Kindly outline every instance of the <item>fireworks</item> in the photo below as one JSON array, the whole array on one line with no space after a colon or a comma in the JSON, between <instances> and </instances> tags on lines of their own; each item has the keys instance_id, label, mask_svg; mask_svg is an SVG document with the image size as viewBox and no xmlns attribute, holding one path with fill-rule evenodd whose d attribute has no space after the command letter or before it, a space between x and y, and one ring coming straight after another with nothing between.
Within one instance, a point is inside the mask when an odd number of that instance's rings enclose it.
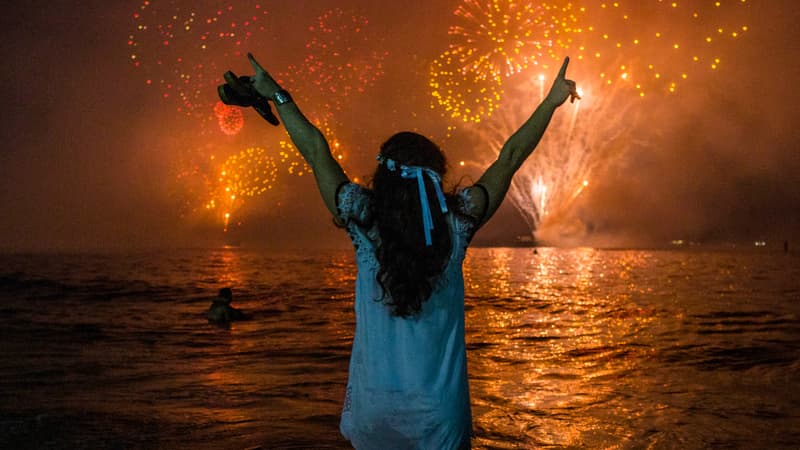
<instances>
[{"instance_id":1,"label":"fireworks","mask_svg":"<svg viewBox=\"0 0 800 450\"><path fill-rule=\"evenodd\" d=\"M340 9L333 9L319 16L307 29L309 37L306 47L306 55L300 65L291 65L284 71L280 72L279 77L293 86L302 85L302 95L319 102L325 101L324 109L331 112L341 110L343 101L352 94L359 93L372 86L384 74L383 61L388 54L384 51L369 50L381 37L372 30L366 17L346 12Z\"/></svg>"},{"instance_id":2,"label":"fireworks","mask_svg":"<svg viewBox=\"0 0 800 450\"><path fill-rule=\"evenodd\" d=\"M599 84L586 86L586 99L563 105L558 118L554 118L546 134L534 152L513 178L508 198L537 237L553 243L564 237L564 229L574 234L583 230L571 214L573 207L590 184L592 178L599 175L623 153L628 146L644 144L639 142L633 133L637 128L639 115L632 113L639 103L622 85L611 87ZM484 168L493 161L505 141L528 117L534 95L526 81L509 86L509 92L495 115L485 124L474 130L484 144L495 152L481 152L476 156L479 166Z\"/></svg>"},{"instance_id":3,"label":"fireworks","mask_svg":"<svg viewBox=\"0 0 800 450\"><path fill-rule=\"evenodd\" d=\"M231 197L254 197L263 193L268 189L271 189L277 175L278 169L273 157L265 149L258 147L251 147L227 158L222 166L219 180Z\"/></svg>"},{"instance_id":4,"label":"fireworks","mask_svg":"<svg viewBox=\"0 0 800 450\"><path fill-rule=\"evenodd\" d=\"M280 162L285 165L289 174L300 176L312 172L310 167L306 163L291 141L285 140L281 140L279 143L281 150L279 154ZM332 128L325 122L317 122L316 125L326 137L329 145L332 156L339 162L339 164L344 166L346 162L346 155L344 149Z\"/></svg>"},{"instance_id":5,"label":"fireworks","mask_svg":"<svg viewBox=\"0 0 800 450\"><path fill-rule=\"evenodd\" d=\"M129 57L134 70L163 100L188 120L192 138L201 134L207 142L201 150L189 144L173 158L176 178L175 195L179 201L182 216L199 211L210 212L226 224L241 207L245 199L262 195L274 186L280 177L302 176L311 172L302 157L282 133L266 149L253 146L232 155L229 145L247 145L248 133L242 133L248 110L225 105L218 101L216 87L223 82L222 73L265 38L269 28L267 11L256 1L193 4L178 0L165 1L145 0L131 14L132 28L127 37ZM336 130L341 128L338 118L347 98L370 88L383 74L386 51L372 50L382 39L364 16L339 9L333 9L321 14L292 36L299 39L292 46L304 49L296 60L269 67L272 74L289 88L304 107L304 112L327 136L334 156L342 163L346 160L345 146L338 141Z\"/></svg>"},{"instance_id":6,"label":"fireworks","mask_svg":"<svg viewBox=\"0 0 800 450\"><path fill-rule=\"evenodd\" d=\"M459 23L450 27L448 32L451 40L450 49L458 58L464 72L472 72L482 78L507 77L523 71L531 65L538 65L540 59L546 56L555 57L553 47L564 46L564 36L570 34L577 19L569 2L561 8L545 3L517 2L510 0L493 0L485 4L475 0L466 0L453 12Z\"/></svg>"},{"instance_id":7,"label":"fireworks","mask_svg":"<svg viewBox=\"0 0 800 450\"><path fill-rule=\"evenodd\" d=\"M241 109L243 108L225 105L221 102L217 102L214 107L214 112L217 118L220 130L227 135L234 135L241 131L244 124L244 115Z\"/></svg>"},{"instance_id":8,"label":"fireworks","mask_svg":"<svg viewBox=\"0 0 800 450\"><path fill-rule=\"evenodd\" d=\"M472 73L463 73L460 69L460 60L456 54L446 50L432 65L431 76L429 84L434 102L431 107L439 106L444 109L445 113L451 117L466 122L480 122L481 118L492 114L502 94L500 78L495 76L486 77Z\"/></svg>"},{"instance_id":9,"label":"fireworks","mask_svg":"<svg viewBox=\"0 0 800 450\"><path fill-rule=\"evenodd\" d=\"M717 70L722 62L721 53L728 50L748 29L745 19L749 6L746 0L712 1L697 2L652 0L648 1L602 2L589 3L581 9L584 11L581 37L570 50L584 64L595 69L596 76L604 83L624 82L638 91L643 97L647 91L674 93L680 84L691 78L693 73Z\"/></svg>"},{"instance_id":10,"label":"fireworks","mask_svg":"<svg viewBox=\"0 0 800 450\"><path fill-rule=\"evenodd\" d=\"M511 201L539 237L558 239L564 229L573 232L584 228L574 218L572 209L591 179L632 146L643 145L636 137L637 123L646 114L639 99L653 95L670 95L697 75L711 73L721 67L723 56L748 29L745 19L749 4L744 0L689 2L650 0L568 2L564 1L538 2L526 5L505 0L493 0L483 3L473 0L465 0L455 11L455 25L451 26L449 51L432 64L430 88L434 107L441 107L445 116L460 120L491 148L498 150L509 136L525 121L535 104L532 93L538 90L538 101L542 100L546 92L543 71L553 72L565 55L573 59L568 75L587 91L585 99L572 105L568 104L553 123L531 159L515 176L509 194ZM490 81L497 94L490 103L483 99L484 91L475 88L477 80ZM470 101L491 105L480 110L471 107L469 115L463 113ZM477 163L484 168L495 156L477 155Z\"/></svg>"},{"instance_id":11,"label":"fireworks","mask_svg":"<svg viewBox=\"0 0 800 450\"><path fill-rule=\"evenodd\" d=\"M524 73L533 68L549 69L551 61L560 59L564 49L569 47L574 40L573 35L581 31L577 26L581 10L574 11L571 2L561 6L543 2L538 4L514 2L510 0L493 0L486 5L476 0L466 0L453 12L459 23L450 27L448 31L450 38L449 48L431 66L429 85L433 99L432 106L442 108L445 115L467 122L478 123L492 114L502 95L503 79Z\"/></svg>"},{"instance_id":12,"label":"fireworks","mask_svg":"<svg viewBox=\"0 0 800 450\"><path fill-rule=\"evenodd\" d=\"M372 85L383 73L383 59L387 54L373 51L366 57L361 56L367 47L363 45L372 40L377 40L377 36L369 34L369 20L361 15L348 14L338 8L321 15L308 29L312 36L306 46L308 53L303 64L304 71L317 75L313 82L325 93L346 97L353 91L363 92L365 88Z\"/></svg>"},{"instance_id":13,"label":"fireworks","mask_svg":"<svg viewBox=\"0 0 800 450\"><path fill-rule=\"evenodd\" d=\"M177 202L177 209L180 217L185 218L198 209L197 199L205 199L216 184L212 179L214 158L206 153L207 147L196 149L192 151L181 151L173 161L172 169L177 183L170 184L171 195Z\"/></svg>"},{"instance_id":14,"label":"fireworks","mask_svg":"<svg viewBox=\"0 0 800 450\"><path fill-rule=\"evenodd\" d=\"M345 125L340 120L344 104L352 101L352 97L373 86L384 74L384 60L388 55L387 51L372 50L383 40L366 17L337 8L325 12L314 20L307 28L308 40L305 46L306 50L302 63L289 65L286 70L277 72L277 77L283 85L289 87L302 107L305 115L318 127L328 140L332 154L341 164L346 162L345 146L339 140L339 132ZM295 161L287 162L289 173L301 176L311 169L299 158ZM290 142L284 141L279 144L286 155L299 155Z\"/></svg>"},{"instance_id":15,"label":"fireworks","mask_svg":"<svg viewBox=\"0 0 800 450\"><path fill-rule=\"evenodd\" d=\"M561 216L590 188L585 185L605 164L623 151L622 141L632 142L634 124L621 116L638 117L650 98L678 93L691 83L721 68L738 40L750 30L744 18L751 3L741 0L710 1L628 0L564 1L461 0L442 30L449 33L427 75L432 107L447 118L448 137L455 128L480 132L485 143L501 143L521 125L548 90L545 75L552 76L565 55L573 57L569 75L587 90L586 99L574 105L565 105L531 161L522 168L509 194L519 209L528 211L532 229L542 229L552 217ZM267 9L252 1L199 6L177 0L140 2L131 16L133 26L127 40L130 60L135 71L165 102L198 125L212 148L201 155L189 155L181 161L179 181L190 185L195 204L232 214L237 201L264 194L280 177L304 176L312 172L283 133L257 151L244 128L247 111L218 104L215 88L221 81L221 74L259 42L270 42ZM276 58L267 68L294 96L307 116L328 137L335 159L348 164L353 146L339 140L348 136L340 121L354 97L374 86L384 74L387 52L380 50L382 31L361 14L336 8L308 16L309 22L293 24L291 36L284 36L289 59ZM237 152L248 146L252 153Z\"/></svg>"},{"instance_id":16,"label":"fireworks","mask_svg":"<svg viewBox=\"0 0 800 450\"><path fill-rule=\"evenodd\" d=\"M256 197L273 188L278 172L278 166L274 159L265 149L258 147L250 147L236 154L229 156L217 170L219 174L217 181L213 186L205 204L205 209L216 211L227 229L228 222L235 211L242 207L246 198Z\"/></svg>"},{"instance_id":17,"label":"fireworks","mask_svg":"<svg viewBox=\"0 0 800 450\"><path fill-rule=\"evenodd\" d=\"M449 50L432 64L430 87L434 106L442 107L446 115L468 122L487 118L495 108L496 100L490 105L485 95L500 91L505 79L537 75L529 72L554 68L568 54L581 65L581 82L623 83L643 98L647 92L673 93L696 72L717 70L722 63L721 53L749 29L743 18L748 8L746 0L691 2L652 0L609 1L520 3L509 0L494 0L484 3L474 0L465 0L454 12L456 24L449 28ZM478 109L467 104L471 100L486 106ZM488 81L487 85L476 87L480 80ZM462 113L469 107L471 114Z\"/></svg>"},{"instance_id":18,"label":"fireworks","mask_svg":"<svg viewBox=\"0 0 800 450\"><path fill-rule=\"evenodd\" d=\"M239 3L204 9L184 8L176 1L144 0L132 14L133 30L128 37L130 60L147 84L156 87L164 99L177 102L177 110L188 115L208 115L216 97L215 88L221 81L223 70L232 59L243 55L251 38L256 34L264 31L263 21L267 11L258 4Z\"/></svg>"},{"instance_id":19,"label":"fireworks","mask_svg":"<svg viewBox=\"0 0 800 450\"><path fill-rule=\"evenodd\" d=\"M292 143L287 140L282 140L278 142L281 149L279 153L280 162L286 166L286 172L292 175L302 176L307 173L311 172L310 168L304 161Z\"/></svg>"}]
</instances>

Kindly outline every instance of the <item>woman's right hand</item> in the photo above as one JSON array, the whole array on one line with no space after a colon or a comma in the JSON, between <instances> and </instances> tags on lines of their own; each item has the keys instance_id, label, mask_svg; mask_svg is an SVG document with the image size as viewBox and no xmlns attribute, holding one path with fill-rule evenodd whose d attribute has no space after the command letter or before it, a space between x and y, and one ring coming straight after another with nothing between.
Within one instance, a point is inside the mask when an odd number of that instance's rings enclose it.
<instances>
[{"instance_id":1,"label":"woman's right hand","mask_svg":"<svg viewBox=\"0 0 800 450\"><path fill-rule=\"evenodd\" d=\"M552 86L545 100L556 108L565 102L569 97L572 103L576 99L581 99L577 92L576 84L573 80L565 79L567 67L569 63L569 57L566 57Z\"/></svg>"}]
</instances>

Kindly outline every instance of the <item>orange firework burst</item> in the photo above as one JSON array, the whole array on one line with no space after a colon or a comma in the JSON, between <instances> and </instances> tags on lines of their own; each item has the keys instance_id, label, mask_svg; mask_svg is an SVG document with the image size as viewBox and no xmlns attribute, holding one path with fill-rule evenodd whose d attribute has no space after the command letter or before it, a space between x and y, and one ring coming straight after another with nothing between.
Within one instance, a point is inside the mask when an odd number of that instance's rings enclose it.
<instances>
[{"instance_id":1,"label":"orange firework burst","mask_svg":"<svg viewBox=\"0 0 800 450\"><path fill-rule=\"evenodd\" d=\"M221 102L217 102L214 107L214 112L217 118L220 129L222 132L228 135L234 135L241 131L244 124L244 116L241 108L226 105Z\"/></svg>"},{"instance_id":2,"label":"orange firework burst","mask_svg":"<svg viewBox=\"0 0 800 450\"><path fill-rule=\"evenodd\" d=\"M630 149L650 145L639 134L651 103L638 99L677 94L688 80L713 73L722 67L725 57L735 52L739 39L749 31L747 20L750 4L745 0L711 1L626 0L558 1L537 2L535 7L505 0L465 0L455 13L457 25L450 27L450 66L444 66L441 56L432 66L431 94L451 117L467 122L474 122L453 111L464 106L460 99L474 99L484 94L463 81L481 79L496 80L500 96L492 106L500 110L476 127L465 127L491 148L498 149L529 115L534 104L545 96L545 72L552 76L565 55L573 60L568 73L587 92L583 100L561 107L571 113L555 120L531 159L516 175L508 196L533 231L545 232L539 236L560 236L562 224L573 234L576 217L573 208L580 202L593 177ZM496 158L496 153L475 155L479 166L484 167Z\"/></svg>"},{"instance_id":3,"label":"orange firework burst","mask_svg":"<svg viewBox=\"0 0 800 450\"><path fill-rule=\"evenodd\" d=\"M221 168L219 180L227 196L233 199L243 197L254 197L263 193L272 188L277 176L278 169L274 159L265 149L258 147L250 147L226 159Z\"/></svg>"},{"instance_id":4,"label":"orange firework burst","mask_svg":"<svg viewBox=\"0 0 800 450\"><path fill-rule=\"evenodd\" d=\"M502 94L500 77L496 76L485 77L481 74L462 71L459 55L447 50L432 64L429 85L433 99L432 108L439 107L443 109L446 115L464 122L479 122L484 118L492 114L498 103Z\"/></svg>"},{"instance_id":5,"label":"orange firework burst","mask_svg":"<svg viewBox=\"0 0 800 450\"><path fill-rule=\"evenodd\" d=\"M258 147L250 147L236 154L229 156L219 168L217 182L215 186L211 191L205 204L205 209L217 211L226 225L234 212L243 206L245 199L258 196L273 188L278 172L277 164L274 159L265 149Z\"/></svg>"},{"instance_id":6,"label":"orange firework burst","mask_svg":"<svg viewBox=\"0 0 800 450\"><path fill-rule=\"evenodd\" d=\"M578 19L569 3L559 7L547 2L537 4L507 0L492 0L486 4L476 0L466 0L453 12L459 23L449 28L450 48L454 55L458 55L463 71L473 72L484 78L503 76L511 76L528 68L531 64L538 65L541 58L545 56L554 57L554 48L566 46Z\"/></svg>"},{"instance_id":7,"label":"orange firework burst","mask_svg":"<svg viewBox=\"0 0 800 450\"><path fill-rule=\"evenodd\" d=\"M458 23L450 27L450 49L459 57L460 71L474 73L481 77L502 76L510 77L537 66L546 70L558 64L564 56L569 55L606 84L625 82L644 96L646 91L674 93L680 84L699 71L714 71L722 65L722 54L749 29L745 19L749 6L747 0L689 2L685 1L645 0L609 1L601 0L577 2L551 1L534 4L497 0L482 3L477 0L465 0L454 12Z\"/></svg>"}]
</instances>

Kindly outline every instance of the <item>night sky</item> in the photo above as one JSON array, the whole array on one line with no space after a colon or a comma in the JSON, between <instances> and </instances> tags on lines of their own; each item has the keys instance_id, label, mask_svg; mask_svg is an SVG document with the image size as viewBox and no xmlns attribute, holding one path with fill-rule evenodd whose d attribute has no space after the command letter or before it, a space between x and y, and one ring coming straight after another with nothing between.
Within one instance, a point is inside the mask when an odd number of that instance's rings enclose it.
<instances>
[{"instance_id":1,"label":"night sky","mask_svg":"<svg viewBox=\"0 0 800 450\"><path fill-rule=\"evenodd\" d=\"M597 28L580 36L603 51L567 49L553 43L556 36L528 38L531 58L513 57L527 65L519 74L500 74L505 95L478 124L449 116L431 94L432 69L443 53L469 41L463 34L480 29L480 20L467 23L453 13L464 1L214 2L192 7L192 2L153 2L142 9L143 2L32 2L5 12L2 19L3 90L2 151L0 155L0 249L113 249L215 245L229 239L256 246L333 247L347 245L346 235L333 227L312 180L287 145L284 132L261 121L253 110L232 113L226 128L219 125L215 86L225 69L248 74L248 50L292 92L299 106L331 133L349 176L368 180L380 143L397 130L416 130L437 140L450 158L449 184L470 184L498 151L486 132L502 121L524 120L539 101L539 73L548 87L557 69L556 57L572 56L568 73L586 93L572 133L590 143L591 151L582 164L590 179L588 187L559 212L565 222L582 228L569 245L667 245L674 239L712 244L763 240L780 247L785 239L800 245L799 129L800 9L791 0L723 1L714 13L713 2L679 1L674 9L687 14L695 5L703 17L681 20L635 5L659 1L623 2L632 14L620 24L597 12L601 2L577 2L589 11L575 14ZM508 200L478 237L478 242L507 242L529 230L523 213ZM224 207L218 175L226 166L250 178L239 186L237 202ZM557 111L551 132L541 144L554 147L574 112L569 104ZM633 38L652 34L663 29L667 39L685 38L673 52L652 39L633 46ZM681 67L705 34L714 35L713 53L700 50L697 66ZM154 29L194 17L190 30L178 30L167 40ZM717 31L713 19L747 26L735 39ZM613 99L598 114L587 115L592 97ZM537 23L534 32L564 30L564 26ZM267 158L248 167L234 165L248 156ZM669 92L669 69L679 75L675 92ZM668 72L657 78L646 67L652 62ZM619 140L610 139L608 129L622 130ZM226 239L223 213L231 214ZM622 50L613 50L614 38L623 41ZM447 32L461 23L462 35ZM713 56L722 61L712 70Z\"/></svg>"}]
</instances>

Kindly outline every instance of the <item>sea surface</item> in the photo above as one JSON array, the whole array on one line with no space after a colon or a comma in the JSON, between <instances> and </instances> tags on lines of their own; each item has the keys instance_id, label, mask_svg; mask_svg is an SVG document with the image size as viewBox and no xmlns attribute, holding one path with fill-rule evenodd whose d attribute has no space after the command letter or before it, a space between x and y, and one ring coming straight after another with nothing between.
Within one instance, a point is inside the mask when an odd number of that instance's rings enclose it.
<instances>
[{"instance_id":1,"label":"sea surface","mask_svg":"<svg viewBox=\"0 0 800 450\"><path fill-rule=\"evenodd\" d=\"M337 431L354 327L353 307L355 270L353 252L336 250L283 252L238 248L104 254L70 253L0 255L0 448L285 448L350 448ZM473 449L523 448L665 449L726 448L761 449L800 448L800 254L766 250L619 250L528 248L473 248L465 261L467 350L474 425ZM207 322L205 313L219 287L232 286L235 305L247 312L249 319L224 328Z\"/></svg>"}]
</instances>

